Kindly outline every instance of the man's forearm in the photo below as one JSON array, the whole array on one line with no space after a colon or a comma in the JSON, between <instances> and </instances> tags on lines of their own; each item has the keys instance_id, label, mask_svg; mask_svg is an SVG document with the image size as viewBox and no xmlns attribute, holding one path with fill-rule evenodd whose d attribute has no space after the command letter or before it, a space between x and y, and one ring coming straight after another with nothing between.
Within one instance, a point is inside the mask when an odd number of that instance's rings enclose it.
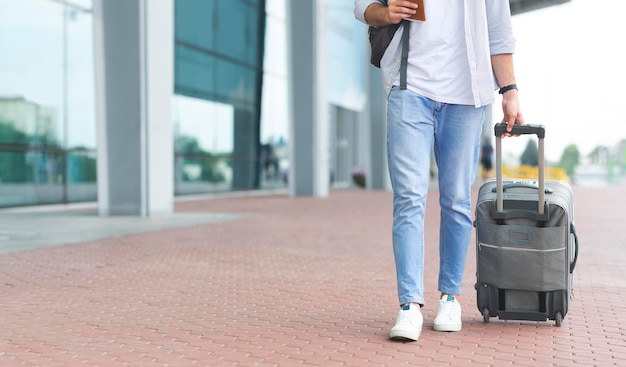
<instances>
[{"instance_id":1,"label":"man's forearm","mask_svg":"<svg viewBox=\"0 0 626 367\"><path fill-rule=\"evenodd\" d=\"M507 123L507 132L503 135L509 136L514 124L524 124L524 119L520 107L518 97L518 92L517 88L510 87L503 91L502 100L503 117L502 122ZM492 66L498 85L500 88L516 84L513 62L513 54L501 54L499 55L491 55Z\"/></svg>"},{"instance_id":2,"label":"man's forearm","mask_svg":"<svg viewBox=\"0 0 626 367\"><path fill-rule=\"evenodd\" d=\"M513 54L500 54L491 56L492 66L497 83L499 87L510 85L516 83L513 62Z\"/></svg>"},{"instance_id":3,"label":"man's forearm","mask_svg":"<svg viewBox=\"0 0 626 367\"><path fill-rule=\"evenodd\" d=\"M368 24L376 27L390 25L387 8L381 4L377 3L374 3L367 7L365 14L365 18Z\"/></svg>"},{"instance_id":4,"label":"man's forearm","mask_svg":"<svg viewBox=\"0 0 626 367\"><path fill-rule=\"evenodd\" d=\"M365 19L368 24L379 27L398 23L404 19L407 18L416 13L417 4L406 0L389 0L387 7L379 3L373 3L368 6L365 12Z\"/></svg>"}]
</instances>

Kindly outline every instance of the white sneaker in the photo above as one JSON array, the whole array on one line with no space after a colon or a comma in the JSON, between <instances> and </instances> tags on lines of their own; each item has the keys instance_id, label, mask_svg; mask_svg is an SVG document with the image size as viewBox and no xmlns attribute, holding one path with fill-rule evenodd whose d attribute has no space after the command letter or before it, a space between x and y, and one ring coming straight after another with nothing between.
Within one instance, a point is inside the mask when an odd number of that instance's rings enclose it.
<instances>
[{"instance_id":1,"label":"white sneaker","mask_svg":"<svg viewBox=\"0 0 626 367\"><path fill-rule=\"evenodd\" d=\"M409 304L402 307L398 314L395 326L391 330L390 335L390 339L415 341L418 340L422 330L423 318L419 305L413 304Z\"/></svg>"},{"instance_id":2,"label":"white sneaker","mask_svg":"<svg viewBox=\"0 0 626 367\"><path fill-rule=\"evenodd\" d=\"M443 295L439 302L438 301L437 315L434 321L433 329L436 331L460 331L462 327L461 314L461 305L453 296L447 295Z\"/></svg>"}]
</instances>

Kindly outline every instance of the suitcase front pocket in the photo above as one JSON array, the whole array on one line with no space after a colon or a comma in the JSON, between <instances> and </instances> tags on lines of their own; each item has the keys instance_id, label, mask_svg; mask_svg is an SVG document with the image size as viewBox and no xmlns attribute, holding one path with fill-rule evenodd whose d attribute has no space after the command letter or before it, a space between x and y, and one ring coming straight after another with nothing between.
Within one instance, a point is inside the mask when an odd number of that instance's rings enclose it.
<instances>
[{"instance_id":1,"label":"suitcase front pocket","mask_svg":"<svg viewBox=\"0 0 626 367\"><path fill-rule=\"evenodd\" d=\"M479 224L478 235L478 278L481 283L485 283L500 289L511 289L537 291L543 291L562 290L567 288L567 258L566 247L567 235L565 229L560 227L543 228L512 225L500 225L489 223Z\"/></svg>"}]
</instances>

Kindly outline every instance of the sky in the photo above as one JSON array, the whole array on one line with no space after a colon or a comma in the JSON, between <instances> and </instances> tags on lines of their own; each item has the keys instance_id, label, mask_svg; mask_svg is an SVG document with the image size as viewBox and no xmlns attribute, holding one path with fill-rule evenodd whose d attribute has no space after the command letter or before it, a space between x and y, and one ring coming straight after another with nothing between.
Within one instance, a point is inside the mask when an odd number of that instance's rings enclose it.
<instances>
[{"instance_id":1,"label":"sky","mask_svg":"<svg viewBox=\"0 0 626 367\"><path fill-rule=\"evenodd\" d=\"M575 144L583 157L588 155L594 148L601 145L611 147L626 137L626 83L626 23L624 19L626 12L626 0L573 0L569 3L513 16L513 28L517 41L515 68L521 106L526 123L543 124L546 128L546 160L558 162L564 149L570 144ZM507 140L503 145L505 152L522 152L527 143L527 137ZM498 98L493 110L494 121L503 117Z\"/></svg>"}]
</instances>

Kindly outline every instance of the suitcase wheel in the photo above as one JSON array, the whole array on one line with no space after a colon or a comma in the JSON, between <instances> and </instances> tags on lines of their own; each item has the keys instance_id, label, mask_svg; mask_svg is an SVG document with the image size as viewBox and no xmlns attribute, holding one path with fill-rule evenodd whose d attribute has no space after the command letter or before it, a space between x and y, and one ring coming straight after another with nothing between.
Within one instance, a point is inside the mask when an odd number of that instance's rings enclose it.
<instances>
[{"instance_id":1,"label":"suitcase wheel","mask_svg":"<svg viewBox=\"0 0 626 367\"><path fill-rule=\"evenodd\" d=\"M555 317L555 324L558 328L559 327L562 325L563 317L562 313L559 311L557 311Z\"/></svg>"},{"instance_id":2,"label":"suitcase wheel","mask_svg":"<svg viewBox=\"0 0 626 367\"><path fill-rule=\"evenodd\" d=\"M489 309L485 307L482 311L483 319L484 323L489 323L490 319L490 313Z\"/></svg>"}]
</instances>

